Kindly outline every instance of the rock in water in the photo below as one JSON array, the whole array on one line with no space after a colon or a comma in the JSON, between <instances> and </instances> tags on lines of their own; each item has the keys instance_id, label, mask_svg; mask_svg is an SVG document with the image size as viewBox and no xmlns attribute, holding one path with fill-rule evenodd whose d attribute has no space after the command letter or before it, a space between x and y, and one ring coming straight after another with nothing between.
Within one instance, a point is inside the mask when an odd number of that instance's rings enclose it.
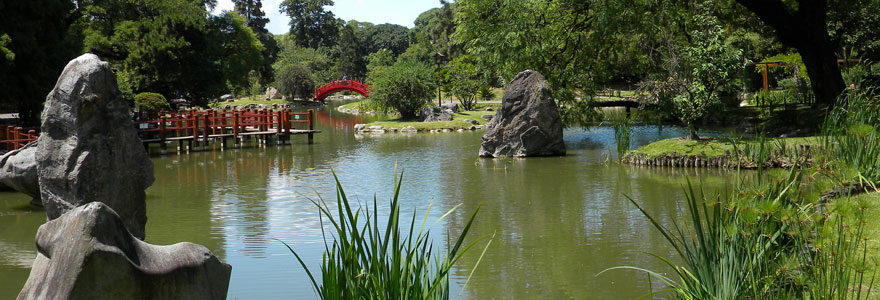
<instances>
[{"instance_id":1,"label":"rock in water","mask_svg":"<svg viewBox=\"0 0 880 300\"><path fill-rule=\"evenodd\" d=\"M166 246L151 245L136 238L127 230L123 220L108 206L99 202L93 202L73 209L40 227L36 236L38 254L28 279L17 299L226 299L231 270L231 266L222 262L205 247L187 242Z\"/></svg>"},{"instance_id":2,"label":"rock in water","mask_svg":"<svg viewBox=\"0 0 880 300\"><path fill-rule=\"evenodd\" d=\"M519 73L508 85L503 96L501 109L496 112L482 138L481 148L478 154L482 157L499 157L503 156L516 157L565 155L566 149L563 141L562 124L548 81L538 72L527 70Z\"/></svg>"},{"instance_id":3,"label":"rock in water","mask_svg":"<svg viewBox=\"0 0 880 300\"><path fill-rule=\"evenodd\" d=\"M154 181L152 163L143 147L131 122L129 108L118 89L116 79L108 64L92 54L85 54L68 63L46 101L42 116L41 133L38 139L36 156L41 198L49 220L55 219L74 207L93 201L105 203L121 216L130 232L143 240L146 221L145 191Z\"/></svg>"},{"instance_id":4,"label":"rock in water","mask_svg":"<svg viewBox=\"0 0 880 300\"><path fill-rule=\"evenodd\" d=\"M33 197L32 203L41 205L40 196L40 190L38 181L36 157L37 143L31 142L22 148L15 150L9 152L0 157L0 182L13 189Z\"/></svg>"}]
</instances>

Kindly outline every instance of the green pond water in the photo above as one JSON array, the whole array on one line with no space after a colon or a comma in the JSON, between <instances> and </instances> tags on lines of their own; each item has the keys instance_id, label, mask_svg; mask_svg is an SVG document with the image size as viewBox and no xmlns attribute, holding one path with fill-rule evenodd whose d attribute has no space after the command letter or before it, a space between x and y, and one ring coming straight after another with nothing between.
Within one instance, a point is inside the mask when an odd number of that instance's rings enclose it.
<instances>
[{"instance_id":1,"label":"green pond water","mask_svg":"<svg viewBox=\"0 0 880 300\"><path fill-rule=\"evenodd\" d=\"M627 265L665 271L662 263L644 253L672 257L672 250L648 221L625 197L632 197L665 224L685 217L681 185L688 176L714 191L734 180L734 173L708 169L673 169L630 166L614 164L613 130L603 127L565 129L567 157L516 159L477 159L481 132L367 136L355 136L351 125L364 121L357 117L339 114L328 108L318 114L320 132L312 145L307 145L305 136L294 136L293 145L232 149L153 157L156 182L147 191L148 220L145 241L158 245L187 241L204 245L233 268L229 291L229 299L311 299L316 297L306 274L278 239L291 243L314 270L318 269L324 247L318 211L309 200L322 197L335 208L335 191L331 170L336 172L351 198L366 202L378 197L382 213L386 213L396 168L405 172L400 202L406 219L415 211L420 219L433 201L428 221L436 244L442 246L459 233L473 210L482 205L470 237L496 236L468 285L463 286L482 249L471 251L450 275L454 299L634 299L662 286L642 273L625 270L611 271L596 277L605 268ZM0 299L14 298L26 280L36 252L33 239L39 225L45 221L45 212L28 206L29 197L16 193L0 193ZM686 134L679 128L635 127L632 146ZM434 222L449 209L460 204L459 210L438 222Z\"/></svg>"}]
</instances>

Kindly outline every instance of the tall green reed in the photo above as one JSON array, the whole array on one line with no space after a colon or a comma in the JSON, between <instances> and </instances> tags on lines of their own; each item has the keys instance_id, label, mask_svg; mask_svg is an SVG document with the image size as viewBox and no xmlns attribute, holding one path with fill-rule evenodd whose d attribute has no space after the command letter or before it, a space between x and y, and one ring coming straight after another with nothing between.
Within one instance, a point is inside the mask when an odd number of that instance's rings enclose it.
<instances>
[{"instance_id":1,"label":"tall green reed","mask_svg":"<svg viewBox=\"0 0 880 300\"><path fill-rule=\"evenodd\" d=\"M822 127L823 131L823 146L828 157L845 166L857 170L860 180L871 182L880 180L880 130L880 97L877 96L880 92L871 87L861 89L844 91L836 105L828 114Z\"/></svg>"},{"instance_id":2,"label":"tall green reed","mask_svg":"<svg viewBox=\"0 0 880 300\"><path fill-rule=\"evenodd\" d=\"M695 189L689 179L684 191L688 217L684 223L672 222L671 228L654 218L633 199L629 199L648 219L675 251L676 257L668 258L650 254L674 270L671 277L656 271L630 266L615 267L604 271L619 269L633 269L643 271L665 283L669 288L654 293L671 292L678 299L865 299L871 290L862 291L863 284L874 276L865 276L872 267L867 261L863 225L864 219L853 211L862 212L863 206L856 210L850 209L846 202L832 205L829 209L818 210L810 192L801 190L803 184L802 171L793 167L786 176L757 183L740 182L736 192L707 197L702 189Z\"/></svg>"},{"instance_id":3,"label":"tall green reed","mask_svg":"<svg viewBox=\"0 0 880 300\"><path fill-rule=\"evenodd\" d=\"M624 155L629 149L631 141L631 136L633 128L633 121L627 113L619 112L608 113L606 117L609 121L614 131L614 136L616 144L616 148L619 159L623 158Z\"/></svg>"},{"instance_id":4,"label":"tall green reed","mask_svg":"<svg viewBox=\"0 0 880 300\"><path fill-rule=\"evenodd\" d=\"M325 219L333 226L330 234L333 242L328 242L325 231L325 249L320 278L316 278L297 252L289 244L282 242L294 255L307 274L321 299L446 299L450 298L448 276L455 263L483 238L478 238L466 244L465 239L479 211L479 206L468 220L462 231L447 252L440 257L439 248L435 248L426 224L430 210L430 205L417 230L415 211L409 222L401 223L399 197L403 175L396 179L393 196L389 202L390 212L384 226L380 226L378 200L374 197L371 207L353 207L335 173L337 193L336 215L332 212L324 200L320 198L319 202L311 201L319 208L322 227ZM475 269L491 243L490 238L473 269ZM442 215L441 220L454 212L457 206ZM408 230L402 230L401 225L409 225Z\"/></svg>"}]
</instances>

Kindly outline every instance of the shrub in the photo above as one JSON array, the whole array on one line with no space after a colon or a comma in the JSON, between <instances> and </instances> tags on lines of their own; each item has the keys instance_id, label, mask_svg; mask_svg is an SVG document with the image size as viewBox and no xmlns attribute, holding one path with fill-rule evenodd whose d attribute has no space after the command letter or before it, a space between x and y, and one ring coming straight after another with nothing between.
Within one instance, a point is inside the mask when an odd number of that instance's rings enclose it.
<instances>
[{"instance_id":1,"label":"shrub","mask_svg":"<svg viewBox=\"0 0 880 300\"><path fill-rule=\"evenodd\" d=\"M400 220L399 196L403 174L395 183L393 196L390 202L390 210L386 224L379 224L378 201L374 198L371 210L369 204L363 207L353 206L348 199L335 173L337 191L336 213L332 211L324 201L313 203L319 208L322 221L327 220L333 229L324 235L336 237L330 244L326 242L320 278L316 278L291 246L283 242L305 270L321 299L449 299L448 275L454 264L472 247L482 239L477 239L467 244L463 243L475 219L479 208L473 213L455 242L443 257L436 257L440 252L435 249L430 236L430 230L426 228L427 212L418 229L415 215L409 220ZM450 214L458 207L454 207L440 218ZM483 255L491 243L491 239L484 248ZM408 231L399 227L409 225ZM477 262L482 258L482 253Z\"/></svg>"},{"instance_id":2,"label":"shrub","mask_svg":"<svg viewBox=\"0 0 880 300\"><path fill-rule=\"evenodd\" d=\"M315 87L315 83L310 69L305 66L298 64L288 64L282 66L277 72L276 77L278 88L280 92L291 100L297 97L305 99L311 97Z\"/></svg>"},{"instance_id":3,"label":"shrub","mask_svg":"<svg viewBox=\"0 0 880 300\"><path fill-rule=\"evenodd\" d=\"M396 110L403 119L414 119L419 111L431 98L436 87L433 76L433 69L424 63L407 60L400 60L391 67L383 68L376 72L370 82L374 89L371 98L379 107Z\"/></svg>"},{"instance_id":4,"label":"shrub","mask_svg":"<svg viewBox=\"0 0 880 300\"><path fill-rule=\"evenodd\" d=\"M156 93L146 92L135 95L134 100L136 105L140 110L142 112L149 114L153 114L160 111L164 109L170 109L169 104L163 95Z\"/></svg>"}]
</instances>

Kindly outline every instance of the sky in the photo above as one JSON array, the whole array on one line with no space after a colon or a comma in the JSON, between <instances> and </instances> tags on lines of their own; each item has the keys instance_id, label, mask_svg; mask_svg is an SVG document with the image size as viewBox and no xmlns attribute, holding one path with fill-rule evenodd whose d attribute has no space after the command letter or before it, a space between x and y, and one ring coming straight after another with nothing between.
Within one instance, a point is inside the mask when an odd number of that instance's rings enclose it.
<instances>
[{"instance_id":1,"label":"sky","mask_svg":"<svg viewBox=\"0 0 880 300\"><path fill-rule=\"evenodd\" d=\"M440 6L439 0L334 0L334 6L329 7L336 17L347 21L355 20L377 24L391 23L400 25L410 28L414 27L414 22L418 15L429 9ZM279 12L279 5L283 0L262 0L263 9L270 21L266 27L272 34L282 34L289 32L289 17ZM218 14L225 10L233 10L232 0L218 0L214 13Z\"/></svg>"}]
</instances>

